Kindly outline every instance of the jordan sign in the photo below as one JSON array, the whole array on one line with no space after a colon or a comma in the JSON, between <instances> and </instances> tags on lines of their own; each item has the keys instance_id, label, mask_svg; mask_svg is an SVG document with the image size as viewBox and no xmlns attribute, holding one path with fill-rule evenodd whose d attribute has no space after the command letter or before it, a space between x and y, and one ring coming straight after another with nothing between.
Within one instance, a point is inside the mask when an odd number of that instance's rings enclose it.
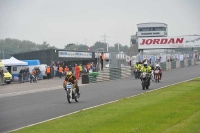
<instances>
[{"instance_id":1,"label":"jordan sign","mask_svg":"<svg viewBox=\"0 0 200 133\"><path fill-rule=\"evenodd\" d=\"M196 47L200 47L200 36L184 36L180 37L156 37L142 38L138 38L138 43L139 49L156 49L160 48L158 49L167 48L179 48Z\"/></svg>"}]
</instances>

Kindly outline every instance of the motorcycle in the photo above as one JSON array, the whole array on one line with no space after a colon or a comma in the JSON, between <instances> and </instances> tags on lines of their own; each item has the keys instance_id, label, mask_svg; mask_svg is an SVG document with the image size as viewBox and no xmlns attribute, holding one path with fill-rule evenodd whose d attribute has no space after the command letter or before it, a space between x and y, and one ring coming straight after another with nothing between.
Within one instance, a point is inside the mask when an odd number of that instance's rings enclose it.
<instances>
[{"instance_id":1,"label":"motorcycle","mask_svg":"<svg viewBox=\"0 0 200 133\"><path fill-rule=\"evenodd\" d=\"M37 83L36 76L32 74L31 76L30 74L30 83L33 83L31 82L36 83Z\"/></svg>"},{"instance_id":2,"label":"motorcycle","mask_svg":"<svg viewBox=\"0 0 200 133\"><path fill-rule=\"evenodd\" d=\"M66 90L68 103L71 103L73 98L74 100L75 98L76 103L77 101L78 103L79 97L78 95L75 87L72 86L74 85L70 82L69 81L66 85Z\"/></svg>"},{"instance_id":3,"label":"motorcycle","mask_svg":"<svg viewBox=\"0 0 200 133\"><path fill-rule=\"evenodd\" d=\"M160 78L160 71L159 70L155 70L154 72L155 76L155 83L159 82Z\"/></svg>"},{"instance_id":4,"label":"motorcycle","mask_svg":"<svg viewBox=\"0 0 200 133\"><path fill-rule=\"evenodd\" d=\"M150 83L149 79L150 77L148 73L144 72L141 74L141 76L142 84L141 82L143 90L144 90L146 89L144 88L149 89Z\"/></svg>"},{"instance_id":5,"label":"motorcycle","mask_svg":"<svg viewBox=\"0 0 200 133\"><path fill-rule=\"evenodd\" d=\"M140 75L140 71L137 69L136 68L134 72L135 74L135 79L139 79Z\"/></svg>"}]
</instances>

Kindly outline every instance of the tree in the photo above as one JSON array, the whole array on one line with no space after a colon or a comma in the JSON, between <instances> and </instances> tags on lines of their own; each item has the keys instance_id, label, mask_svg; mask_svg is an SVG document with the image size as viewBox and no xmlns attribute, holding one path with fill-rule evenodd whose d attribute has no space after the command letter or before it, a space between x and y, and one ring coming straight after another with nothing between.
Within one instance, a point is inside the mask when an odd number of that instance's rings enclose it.
<instances>
[{"instance_id":1,"label":"tree","mask_svg":"<svg viewBox=\"0 0 200 133\"><path fill-rule=\"evenodd\" d=\"M46 42L41 43L43 44L37 44L27 40L23 40L23 41L16 39L7 38L5 39L1 39L0 42L0 49L4 51L4 59L5 58L10 58L11 54L19 53L23 52L27 52L37 50L41 50L46 49L57 48L54 46L49 46L51 45ZM1 54L0 53L0 58L3 58L3 55Z\"/></svg>"}]
</instances>

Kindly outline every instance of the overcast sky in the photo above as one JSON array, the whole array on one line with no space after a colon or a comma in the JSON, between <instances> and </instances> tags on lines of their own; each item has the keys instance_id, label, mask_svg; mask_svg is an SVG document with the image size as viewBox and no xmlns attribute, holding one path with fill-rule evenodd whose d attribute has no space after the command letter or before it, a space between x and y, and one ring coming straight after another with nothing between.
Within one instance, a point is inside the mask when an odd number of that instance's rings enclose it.
<instances>
[{"instance_id":1,"label":"overcast sky","mask_svg":"<svg viewBox=\"0 0 200 133\"><path fill-rule=\"evenodd\" d=\"M137 32L137 23L156 22L160 22L168 24L168 36L175 36L195 34L200 34L200 0L0 0L0 39L10 38L14 38L22 40L28 40L37 43L43 43L43 41L47 41L51 46L55 46L58 48L64 48L64 44L73 43L86 44L91 47L96 41L104 41L103 37L104 33L107 35L106 40L111 46L115 43L119 42L123 45L130 45L130 36L136 32Z\"/></svg>"}]
</instances>

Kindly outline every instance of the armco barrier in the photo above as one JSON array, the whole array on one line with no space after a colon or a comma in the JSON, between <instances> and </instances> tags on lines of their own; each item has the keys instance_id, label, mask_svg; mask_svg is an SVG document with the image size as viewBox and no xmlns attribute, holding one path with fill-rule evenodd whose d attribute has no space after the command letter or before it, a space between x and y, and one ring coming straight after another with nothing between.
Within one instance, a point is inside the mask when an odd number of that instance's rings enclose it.
<instances>
[{"instance_id":1,"label":"armco barrier","mask_svg":"<svg viewBox=\"0 0 200 133\"><path fill-rule=\"evenodd\" d=\"M188 60L188 66L191 66L192 64L191 60Z\"/></svg>"},{"instance_id":2,"label":"armco barrier","mask_svg":"<svg viewBox=\"0 0 200 133\"><path fill-rule=\"evenodd\" d=\"M96 83L97 81L97 77L95 76L89 76L89 83Z\"/></svg>"},{"instance_id":3,"label":"armco barrier","mask_svg":"<svg viewBox=\"0 0 200 133\"><path fill-rule=\"evenodd\" d=\"M180 61L180 68L186 67L184 65L184 61L182 61L184 60Z\"/></svg>"},{"instance_id":4,"label":"armco barrier","mask_svg":"<svg viewBox=\"0 0 200 133\"><path fill-rule=\"evenodd\" d=\"M166 62L162 62L161 64L160 62L160 66L162 70L166 70Z\"/></svg>"},{"instance_id":5,"label":"armco barrier","mask_svg":"<svg viewBox=\"0 0 200 133\"><path fill-rule=\"evenodd\" d=\"M188 67L188 60L186 60L188 59L184 60L184 67Z\"/></svg>"},{"instance_id":6,"label":"armco barrier","mask_svg":"<svg viewBox=\"0 0 200 133\"><path fill-rule=\"evenodd\" d=\"M91 76L89 76L89 83L104 82L102 81L114 80L122 78L122 79L125 78L131 77L132 69L132 67L128 66L124 66L126 67L116 68L106 68L102 71L99 71L99 75L97 77ZM186 59L188 60L176 61L168 62L164 62L160 63L160 66L163 71L168 70L179 68L188 67L196 64L196 63L195 59L188 59L190 60Z\"/></svg>"},{"instance_id":7,"label":"armco barrier","mask_svg":"<svg viewBox=\"0 0 200 133\"><path fill-rule=\"evenodd\" d=\"M126 78L131 76L131 67L121 67L121 78Z\"/></svg>"},{"instance_id":8,"label":"armco barrier","mask_svg":"<svg viewBox=\"0 0 200 133\"><path fill-rule=\"evenodd\" d=\"M110 80L110 76L109 69L105 69L102 71L100 71L98 76L97 77L97 82L107 81Z\"/></svg>"},{"instance_id":9,"label":"armco barrier","mask_svg":"<svg viewBox=\"0 0 200 133\"><path fill-rule=\"evenodd\" d=\"M171 69L175 69L176 67L176 61L172 61L171 64Z\"/></svg>"},{"instance_id":10,"label":"armco barrier","mask_svg":"<svg viewBox=\"0 0 200 133\"><path fill-rule=\"evenodd\" d=\"M180 68L180 61L176 61L176 68Z\"/></svg>"},{"instance_id":11,"label":"armco barrier","mask_svg":"<svg viewBox=\"0 0 200 133\"><path fill-rule=\"evenodd\" d=\"M166 62L166 70L171 70L171 62Z\"/></svg>"},{"instance_id":12,"label":"armco barrier","mask_svg":"<svg viewBox=\"0 0 200 133\"><path fill-rule=\"evenodd\" d=\"M191 60L191 64L194 65L196 64L196 61L195 60Z\"/></svg>"},{"instance_id":13,"label":"armco barrier","mask_svg":"<svg viewBox=\"0 0 200 133\"><path fill-rule=\"evenodd\" d=\"M110 71L110 80L120 79L121 77L121 69L119 68L111 68L109 69Z\"/></svg>"}]
</instances>

